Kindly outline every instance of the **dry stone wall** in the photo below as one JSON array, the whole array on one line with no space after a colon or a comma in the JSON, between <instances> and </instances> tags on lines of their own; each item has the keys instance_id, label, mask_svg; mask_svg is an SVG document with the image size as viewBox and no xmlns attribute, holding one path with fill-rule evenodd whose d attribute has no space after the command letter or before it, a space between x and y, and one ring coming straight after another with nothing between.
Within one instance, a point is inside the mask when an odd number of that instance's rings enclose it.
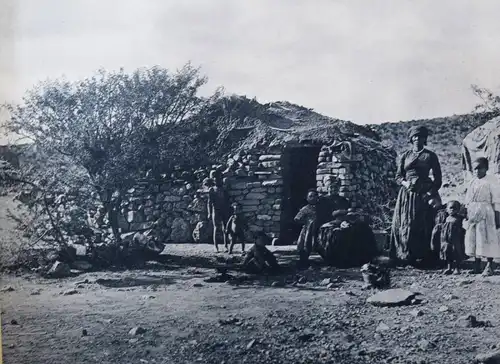
<instances>
[{"instance_id":1,"label":"dry stone wall","mask_svg":"<svg viewBox=\"0 0 500 364\"><path fill-rule=\"evenodd\" d=\"M262 231L273 237L279 238L282 214L283 176L282 154L284 149L279 147L252 150L229 157L227 166L214 166L191 173L179 172L162 181L145 180L127 192L123 199L119 215L119 223L122 233L147 229L154 225L164 242L193 242L193 230L198 242L211 242L211 227L206 218L208 188L202 184L209 175L210 170L216 168L223 170L224 183L230 197L230 203L238 203L248 222L249 230L254 232ZM327 195L332 189L352 202L353 207L361 207L366 212L380 219L387 219L381 206L395 199L396 190L394 182L396 155L387 150L368 150L357 149L354 144L349 153L324 145L319 155L316 173L317 189L320 195Z\"/></svg>"},{"instance_id":2,"label":"dry stone wall","mask_svg":"<svg viewBox=\"0 0 500 364\"><path fill-rule=\"evenodd\" d=\"M229 163L234 166L232 171L226 174L227 187L232 201L239 204L249 224L249 230L254 232L261 231L265 232L272 237L279 237L281 214L281 200L283 185L281 158L281 150L275 149L268 151L251 151L246 154L233 156Z\"/></svg>"},{"instance_id":3,"label":"dry stone wall","mask_svg":"<svg viewBox=\"0 0 500 364\"><path fill-rule=\"evenodd\" d=\"M174 175L164 180L143 180L133 188L129 189L123 197L118 215L118 221L121 233L126 233L150 229L154 227L157 234L166 242L193 242L192 233L198 222L206 219L207 189L202 188L202 181L209 175L209 170L201 170L194 173L185 172L177 179ZM206 242L210 240L205 237Z\"/></svg>"},{"instance_id":4,"label":"dry stone wall","mask_svg":"<svg viewBox=\"0 0 500 364\"><path fill-rule=\"evenodd\" d=\"M394 180L396 169L396 154L388 150L370 150L356 149L356 145L352 145L350 153L333 150L327 146L323 147L318 159L317 180L317 188L320 195L326 195L332 190L351 201L352 207L361 208L379 221L387 221L387 211L386 206L395 199L397 191Z\"/></svg>"},{"instance_id":5,"label":"dry stone wall","mask_svg":"<svg viewBox=\"0 0 500 364\"><path fill-rule=\"evenodd\" d=\"M208 188L203 185L203 180L208 177L211 169L218 168L222 170L223 166L214 166L193 174L185 173L177 179L165 181L143 181L124 195L119 214L119 225L122 233L134 232L151 228L154 223L164 242L194 242L192 232L203 228L205 232L197 241L202 242L211 242L211 227L207 230L208 222L206 218ZM224 171L224 184L230 198L230 203L237 203L248 222L249 230L253 232L264 231L271 237L278 237L280 231L281 209L281 200L283 185L281 158L280 150L275 149L268 151L251 151L246 154L236 155L229 158L228 167Z\"/></svg>"}]
</instances>

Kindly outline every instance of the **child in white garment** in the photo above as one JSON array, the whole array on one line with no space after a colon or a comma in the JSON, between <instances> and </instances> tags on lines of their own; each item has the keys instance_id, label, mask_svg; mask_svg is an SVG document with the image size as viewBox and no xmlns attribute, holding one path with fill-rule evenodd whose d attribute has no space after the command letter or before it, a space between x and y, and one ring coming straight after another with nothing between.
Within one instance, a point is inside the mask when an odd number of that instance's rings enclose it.
<instances>
[{"instance_id":1,"label":"child in white garment","mask_svg":"<svg viewBox=\"0 0 500 364\"><path fill-rule=\"evenodd\" d=\"M488 160L485 158L478 158L473 164L474 178L468 183L465 201L468 224L465 237L465 254L470 257L475 257L475 262L474 273L480 273L481 258L487 258L487 263L482 275L487 276L493 274L493 259L500 259L500 242L497 230L500 226L500 189L499 180L495 176L487 174L488 168Z\"/></svg>"}]
</instances>

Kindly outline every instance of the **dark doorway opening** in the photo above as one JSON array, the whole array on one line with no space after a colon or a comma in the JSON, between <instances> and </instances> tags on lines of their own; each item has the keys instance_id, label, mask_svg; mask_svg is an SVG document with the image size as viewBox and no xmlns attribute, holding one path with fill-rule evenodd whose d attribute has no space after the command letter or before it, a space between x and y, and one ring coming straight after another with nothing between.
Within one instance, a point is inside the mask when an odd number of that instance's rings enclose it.
<instances>
[{"instance_id":1,"label":"dark doorway opening","mask_svg":"<svg viewBox=\"0 0 500 364\"><path fill-rule=\"evenodd\" d=\"M306 197L308 189L316 189L316 177L318 158L321 148L320 146L309 146L305 147L291 147L285 149L282 157L283 175L283 190L281 220L280 242L285 245L294 243L297 239L302 227L294 222L294 218L298 212L306 203Z\"/></svg>"}]
</instances>

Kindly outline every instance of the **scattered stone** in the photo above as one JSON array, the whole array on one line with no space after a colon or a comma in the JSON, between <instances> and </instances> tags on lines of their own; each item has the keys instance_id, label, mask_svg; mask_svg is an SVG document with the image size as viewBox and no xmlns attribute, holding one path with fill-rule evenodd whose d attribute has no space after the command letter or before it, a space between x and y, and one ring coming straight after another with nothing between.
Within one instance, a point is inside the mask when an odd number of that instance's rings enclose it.
<instances>
[{"instance_id":1,"label":"scattered stone","mask_svg":"<svg viewBox=\"0 0 500 364\"><path fill-rule=\"evenodd\" d=\"M87 336L88 334L88 333L86 329L83 329L82 332L82 336Z\"/></svg>"},{"instance_id":2,"label":"scattered stone","mask_svg":"<svg viewBox=\"0 0 500 364\"><path fill-rule=\"evenodd\" d=\"M234 279L234 277L226 273L222 273L210 277L204 280L204 282L209 283L224 283Z\"/></svg>"},{"instance_id":3,"label":"scattered stone","mask_svg":"<svg viewBox=\"0 0 500 364\"><path fill-rule=\"evenodd\" d=\"M410 310L410 314L415 317L419 317L423 315L424 314L423 311L416 309L411 311Z\"/></svg>"},{"instance_id":4,"label":"scattered stone","mask_svg":"<svg viewBox=\"0 0 500 364\"><path fill-rule=\"evenodd\" d=\"M320 282L321 287L322 286L328 286L328 285L333 283L333 280L330 278L326 278L324 279Z\"/></svg>"},{"instance_id":5,"label":"scattered stone","mask_svg":"<svg viewBox=\"0 0 500 364\"><path fill-rule=\"evenodd\" d=\"M10 322L11 325L18 325L18 321L14 319L13 318Z\"/></svg>"},{"instance_id":6,"label":"scattered stone","mask_svg":"<svg viewBox=\"0 0 500 364\"><path fill-rule=\"evenodd\" d=\"M465 328L488 327L491 327L491 323L488 321L478 321L475 316L471 315L466 315L468 316L463 316L459 318L456 322L456 325Z\"/></svg>"},{"instance_id":7,"label":"scattered stone","mask_svg":"<svg viewBox=\"0 0 500 364\"><path fill-rule=\"evenodd\" d=\"M12 292L16 290L11 286L8 286L4 288L0 291L3 292Z\"/></svg>"},{"instance_id":8,"label":"scattered stone","mask_svg":"<svg viewBox=\"0 0 500 364\"><path fill-rule=\"evenodd\" d=\"M35 295L39 295L41 294L41 290L39 289L37 289L35 290L31 292L30 291L30 295L34 296Z\"/></svg>"},{"instance_id":9,"label":"scattered stone","mask_svg":"<svg viewBox=\"0 0 500 364\"><path fill-rule=\"evenodd\" d=\"M430 349L436 346L432 343L427 340L423 339L417 343L417 345L423 352Z\"/></svg>"},{"instance_id":10,"label":"scattered stone","mask_svg":"<svg viewBox=\"0 0 500 364\"><path fill-rule=\"evenodd\" d=\"M196 283L192 285L194 286L193 287L199 288L204 286L200 283Z\"/></svg>"},{"instance_id":11,"label":"scattered stone","mask_svg":"<svg viewBox=\"0 0 500 364\"><path fill-rule=\"evenodd\" d=\"M352 343L354 341L354 337L352 335L348 334L347 333L344 337L345 341L349 343Z\"/></svg>"},{"instance_id":12,"label":"scattered stone","mask_svg":"<svg viewBox=\"0 0 500 364\"><path fill-rule=\"evenodd\" d=\"M476 363L491 364L500 364L500 350L492 352L483 354L480 354L475 357Z\"/></svg>"},{"instance_id":13,"label":"scattered stone","mask_svg":"<svg viewBox=\"0 0 500 364\"><path fill-rule=\"evenodd\" d=\"M70 289L68 290L67 290L63 292L62 291L62 295L66 296L78 294L79 292L75 289Z\"/></svg>"},{"instance_id":14,"label":"scattered stone","mask_svg":"<svg viewBox=\"0 0 500 364\"><path fill-rule=\"evenodd\" d=\"M223 320L225 319L219 319L219 325L223 326L228 325L237 324L241 324L241 320L237 318L230 318L230 319Z\"/></svg>"},{"instance_id":15,"label":"scattered stone","mask_svg":"<svg viewBox=\"0 0 500 364\"><path fill-rule=\"evenodd\" d=\"M386 307L396 306L407 305L411 304L411 300L415 298L416 294L410 291L402 289L391 289L384 291L380 292L368 298L366 302L375 306Z\"/></svg>"},{"instance_id":16,"label":"scattered stone","mask_svg":"<svg viewBox=\"0 0 500 364\"><path fill-rule=\"evenodd\" d=\"M134 344L138 342L139 340L137 338L133 338L129 340L130 345L131 344Z\"/></svg>"},{"instance_id":17,"label":"scattered stone","mask_svg":"<svg viewBox=\"0 0 500 364\"><path fill-rule=\"evenodd\" d=\"M89 262L79 260L81 261L76 261L72 263L71 267L74 269L82 271L87 271L92 269L93 268L91 264Z\"/></svg>"},{"instance_id":18,"label":"scattered stone","mask_svg":"<svg viewBox=\"0 0 500 364\"><path fill-rule=\"evenodd\" d=\"M63 278L67 277L71 275L71 271L69 266L66 264L59 261L56 261L52 266L47 273L47 276L53 278Z\"/></svg>"},{"instance_id":19,"label":"scattered stone","mask_svg":"<svg viewBox=\"0 0 500 364\"><path fill-rule=\"evenodd\" d=\"M156 297L157 296L149 295L144 295L141 297L144 301L145 300L155 299Z\"/></svg>"},{"instance_id":20,"label":"scattered stone","mask_svg":"<svg viewBox=\"0 0 500 364\"><path fill-rule=\"evenodd\" d=\"M452 294L448 294L443 297L446 300L451 300L458 299L458 297Z\"/></svg>"},{"instance_id":21,"label":"scattered stone","mask_svg":"<svg viewBox=\"0 0 500 364\"><path fill-rule=\"evenodd\" d=\"M438 312L447 312L449 311L449 307L444 305L442 306L440 306L438 310L440 311Z\"/></svg>"},{"instance_id":22,"label":"scattered stone","mask_svg":"<svg viewBox=\"0 0 500 364\"><path fill-rule=\"evenodd\" d=\"M298 280L297 282L300 284L304 284L307 283L307 278L303 276L301 276Z\"/></svg>"},{"instance_id":23,"label":"scattered stone","mask_svg":"<svg viewBox=\"0 0 500 364\"><path fill-rule=\"evenodd\" d=\"M376 329L376 332L382 332L390 330L390 327L386 324L382 322L380 323L379 324Z\"/></svg>"},{"instance_id":24,"label":"scattered stone","mask_svg":"<svg viewBox=\"0 0 500 364\"><path fill-rule=\"evenodd\" d=\"M139 326L138 326L136 327L135 327L128 332L129 335L135 336L144 334L146 331L147 330Z\"/></svg>"},{"instance_id":25,"label":"scattered stone","mask_svg":"<svg viewBox=\"0 0 500 364\"><path fill-rule=\"evenodd\" d=\"M314 334L310 333L305 333L298 336L297 339L302 342L306 342L310 340L314 337Z\"/></svg>"},{"instance_id":26,"label":"scattered stone","mask_svg":"<svg viewBox=\"0 0 500 364\"><path fill-rule=\"evenodd\" d=\"M361 271L363 279L365 285L380 289L387 288L390 286L390 277L389 270L374 264L368 263L361 266Z\"/></svg>"},{"instance_id":27,"label":"scattered stone","mask_svg":"<svg viewBox=\"0 0 500 364\"><path fill-rule=\"evenodd\" d=\"M330 289L337 288L338 286L338 285L334 283L331 283L327 285L326 288Z\"/></svg>"},{"instance_id":28,"label":"scattered stone","mask_svg":"<svg viewBox=\"0 0 500 364\"><path fill-rule=\"evenodd\" d=\"M90 283L89 279L85 279L84 281L80 281L75 283L75 285L77 285L90 284Z\"/></svg>"},{"instance_id":29,"label":"scattered stone","mask_svg":"<svg viewBox=\"0 0 500 364\"><path fill-rule=\"evenodd\" d=\"M459 287L460 286L464 286L469 285L475 282L472 280L462 280L458 282Z\"/></svg>"},{"instance_id":30,"label":"scattered stone","mask_svg":"<svg viewBox=\"0 0 500 364\"><path fill-rule=\"evenodd\" d=\"M411 304L414 305L418 305L425 302L425 301L420 298L414 298L411 300Z\"/></svg>"},{"instance_id":31,"label":"scattered stone","mask_svg":"<svg viewBox=\"0 0 500 364\"><path fill-rule=\"evenodd\" d=\"M251 349L254 345L256 341L254 338L253 340L252 340L247 344L246 348L247 350Z\"/></svg>"},{"instance_id":32,"label":"scattered stone","mask_svg":"<svg viewBox=\"0 0 500 364\"><path fill-rule=\"evenodd\" d=\"M272 287L283 287L285 284L283 282L279 281L273 281L271 284Z\"/></svg>"}]
</instances>

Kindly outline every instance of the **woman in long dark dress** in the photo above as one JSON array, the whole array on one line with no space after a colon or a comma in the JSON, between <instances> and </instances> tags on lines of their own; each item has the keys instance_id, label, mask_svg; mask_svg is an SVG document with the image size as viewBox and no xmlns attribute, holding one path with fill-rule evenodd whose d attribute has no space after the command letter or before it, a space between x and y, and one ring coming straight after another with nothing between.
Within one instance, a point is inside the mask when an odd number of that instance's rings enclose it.
<instances>
[{"instance_id":1,"label":"woman in long dark dress","mask_svg":"<svg viewBox=\"0 0 500 364\"><path fill-rule=\"evenodd\" d=\"M438 192L442 184L442 177L440 165L437 155L433 152L425 148L429 131L424 127L413 127L409 130L408 137L413 147L402 154L397 168L396 181L401 187L398 195L393 218L390 242L390 256L397 262L402 262L413 264L420 260L425 260L431 257L430 246L431 235L434 223L434 212L429 203L430 200L439 196ZM429 177L431 170L433 179Z\"/></svg>"}]
</instances>

